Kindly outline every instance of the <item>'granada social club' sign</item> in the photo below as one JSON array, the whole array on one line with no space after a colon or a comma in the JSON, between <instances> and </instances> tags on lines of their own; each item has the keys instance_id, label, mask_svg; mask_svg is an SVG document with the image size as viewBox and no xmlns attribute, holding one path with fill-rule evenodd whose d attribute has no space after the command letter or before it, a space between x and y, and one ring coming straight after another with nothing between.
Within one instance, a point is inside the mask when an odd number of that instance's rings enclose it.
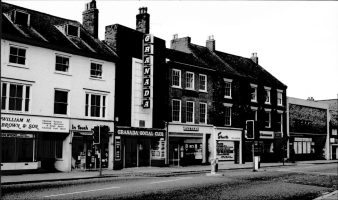
<instances>
[{"instance_id":1,"label":"'granada social club' sign","mask_svg":"<svg viewBox=\"0 0 338 200\"><path fill-rule=\"evenodd\" d=\"M149 34L145 34L143 40L143 88L143 103L142 101L143 108L150 108L151 88L151 70L153 66L153 59L154 49L153 42L154 44L154 39L153 35Z\"/></svg>"}]
</instances>

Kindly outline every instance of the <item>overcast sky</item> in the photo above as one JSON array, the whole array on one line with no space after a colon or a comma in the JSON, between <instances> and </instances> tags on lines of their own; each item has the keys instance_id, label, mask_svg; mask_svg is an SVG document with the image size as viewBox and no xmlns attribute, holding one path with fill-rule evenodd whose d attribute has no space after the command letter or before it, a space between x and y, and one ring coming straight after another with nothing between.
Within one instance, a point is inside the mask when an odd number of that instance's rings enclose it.
<instances>
[{"instance_id":1,"label":"overcast sky","mask_svg":"<svg viewBox=\"0 0 338 200\"><path fill-rule=\"evenodd\" d=\"M179 37L191 36L192 43L204 46L209 35L214 35L216 42L216 50L249 58L253 52L257 52L260 65L281 81L288 86L287 95L292 97L303 98L312 97L316 100L337 98L338 88L338 1L298 1L294 2L284 1L190 1L183 0L179 1L137 1L97 0L97 6L99 10L99 39L104 40L105 26L117 23L132 28L136 27L136 16L139 7L147 6L150 17L150 32L156 36L166 40L168 49L173 35L177 33ZM85 4L91 0L69 0L65 1L57 0L34 1L22 0L2 0L6 2L53 15L82 22L82 14Z\"/></svg>"}]
</instances>

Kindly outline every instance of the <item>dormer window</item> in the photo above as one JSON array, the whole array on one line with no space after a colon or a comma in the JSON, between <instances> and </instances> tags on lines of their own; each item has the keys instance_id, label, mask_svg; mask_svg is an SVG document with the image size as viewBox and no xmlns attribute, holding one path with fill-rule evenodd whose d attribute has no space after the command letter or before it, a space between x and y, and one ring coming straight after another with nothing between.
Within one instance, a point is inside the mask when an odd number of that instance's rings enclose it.
<instances>
[{"instance_id":1,"label":"dormer window","mask_svg":"<svg viewBox=\"0 0 338 200\"><path fill-rule=\"evenodd\" d=\"M14 23L20 25L25 26L29 26L30 24L30 15L27 13L23 11L19 10L16 10L12 12L12 19Z\"/></svg>"},{"instance_id":2,"label":"dormer window","mask_svg":"<svg viewBox=\"0 0 338 200\"><path fill-rule=\"evenodd\" d=\"M80 33L80 30L78 26L76 26L68 24L67 26L66 24L66 34L72 36L79 37Z\"/></svg>"}]
</instances>

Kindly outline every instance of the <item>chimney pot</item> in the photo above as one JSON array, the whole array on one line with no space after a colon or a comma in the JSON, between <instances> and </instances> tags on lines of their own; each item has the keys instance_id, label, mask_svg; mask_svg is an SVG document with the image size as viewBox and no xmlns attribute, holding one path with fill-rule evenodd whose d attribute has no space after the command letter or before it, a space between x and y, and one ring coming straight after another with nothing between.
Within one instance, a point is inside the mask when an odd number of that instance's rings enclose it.
<instances>
[{"instance_id":1,"label":"chimney pot","mask_svg":"<svg viewBox=\"0 0 338 200\"><path fill-rule=\"evenodd\" d=\"M147 12L147 7L142 7L140 8L139 9L139 14L136 15L136 30L147 34L149 33L150 20L150 16Z\"/></svg>"},{"instance_id":2,"label":"chimney pot","mask_svg":"<svg viewBox=\"0 0 338 200\"><path fill-rule=\"evenodd\" d=\"M85 10L82 14L83 18L82 17L82 22L83 26L88 32L92 34L94 38L98 38L98 15L99 11L96 7L96 2L97 1L93 0L92 1L86 4L85 5Z\"/></svg>"},{"instance_id":3,"label":"chimney pot","mask_svg":"<svg viewBox=\"0 0 338 200\"><path fill-rule=\"evenodd\" d=\"M252 57L251 58L254 63L258 64L258 59L257 54L255 51L253 54L252 52Z\"/></svg>"},{"instance_id":4,"label":"chimney pot","mask_svg":"<svg viewBox=\"0 0 338 200\"><path fill-rule=\"evenodd\" d=\"M174 34L173 37L174 41L176 39L178 39L178 34Z\"/></svg>"},{"instance_id":5,"label":"chimney pot","mask_svg":"<svg viewBox=\"0 0 338 200\"><path fill-rule=\"evenodd\" d=\"M214 37L215 36L212 35L208 36L208 40L206 42L206 47L211 51L215 51L215 42Z\"/></svg>"}]
</instances>

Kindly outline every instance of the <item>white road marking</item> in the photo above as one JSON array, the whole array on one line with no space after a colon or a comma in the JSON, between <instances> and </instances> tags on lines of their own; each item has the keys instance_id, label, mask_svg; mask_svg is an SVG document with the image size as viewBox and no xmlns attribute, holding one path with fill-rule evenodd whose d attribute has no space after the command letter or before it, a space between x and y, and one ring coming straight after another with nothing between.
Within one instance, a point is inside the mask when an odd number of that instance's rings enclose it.
<instances>
[{"instance_id":1,"label":"white road marking","mask_svg":"<svg viewBox=\"0 0 338 200\"><path fill-rule=\"evenodd\" d=\"M55 197L59 196L72 195L74 194L85 193L98 191L107 190L114 189L118 189L121 187L108 187L110 188L105 188L90 190L81 191L69 193L64 193L52 195L46 196L44 196L44 198Z\"/></svg>"},{"instance_id":2,"label":"white road marking","mask_svg":"<svg viewBox=\"0 0 338 200\"><path fill-rule=\"evenodd\" d=\"M152 182L148 184L154 184L161 183L170 182L182 180L186 179L190 179L193 177L181 177L183 178L168 180L162 181Z\"/></svg>"}]
</instances>

